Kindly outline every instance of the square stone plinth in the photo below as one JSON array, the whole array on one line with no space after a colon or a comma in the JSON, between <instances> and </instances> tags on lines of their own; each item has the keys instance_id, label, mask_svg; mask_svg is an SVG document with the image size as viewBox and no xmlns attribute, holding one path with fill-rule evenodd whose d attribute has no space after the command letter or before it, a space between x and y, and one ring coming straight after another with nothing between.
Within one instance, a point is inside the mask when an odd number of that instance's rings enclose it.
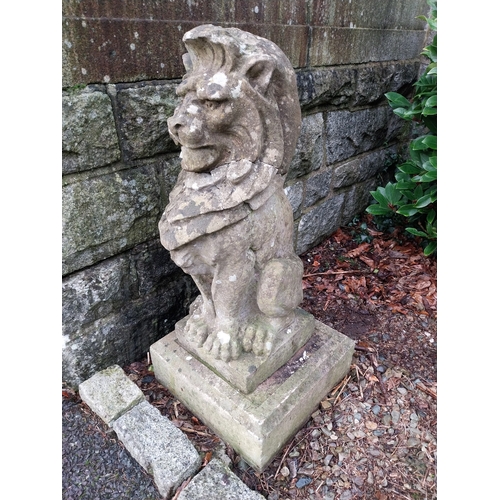
<instances>
[{"instance_id":1,"label":"square stone plinth","mask_svg":"<svg viewBox=\"0 0 500 500\"><path fill-rule=\"evenodd\" d=\"M151 346L150 350L156 378L195 415L217 434L222 440L229 444L257 471L262 471L303 425L317 408L319 403L349 370L354 350L354 341L337 331L315 320L315 330L308 342L283 366L248 395L239 391L181 347L177 341L174 331Z\"/></svg>"}]
</instances>

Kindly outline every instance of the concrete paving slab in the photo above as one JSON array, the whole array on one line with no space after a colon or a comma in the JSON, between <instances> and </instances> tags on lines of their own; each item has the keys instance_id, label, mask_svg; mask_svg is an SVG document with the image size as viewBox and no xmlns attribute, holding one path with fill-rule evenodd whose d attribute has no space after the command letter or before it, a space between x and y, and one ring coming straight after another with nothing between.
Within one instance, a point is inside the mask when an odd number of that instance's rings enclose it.
<instances>
[{"instance_id":1,"label":"concrete paving slab","mask_svg":"<svg viewBox=\"0 0 500 500\"><path fill-rule=\"evenodd\" d=\"M265 497L247 487L230 469L225 463L218 459L212 459L208 465L199 473L195 476L179 495L178 500L205 500L209 498L221 500L265 500Z\"/></svg>"},{"instance_id":2,"label":"concrete paving slab","mask_svg":"<svg viewBox=\"0 0 500 500\"><path fill-rule=\"evenodd\" d=\"M144 400L144 395L137 385L129 379L121 367L114 365L97 373L90 378L79 385L79 394L81 398L106 424L110 425L114 421L139 403Z\"/></svg>"},{"instance_id":3,"label":"concrete paving slab","mask_svg":"<svg viewBox=\"0 0 500 500\"><path fill-rule=\"evenodd\" d=\"M143 401L114 422L112 426L118 437L130 453L147 472L152 475L161 495L168 497L172 495L182 482L196 473L201 465L201 458L195 448L184 433L165 417L154 407L147 402Z\"/></svg>"}]
</instances>

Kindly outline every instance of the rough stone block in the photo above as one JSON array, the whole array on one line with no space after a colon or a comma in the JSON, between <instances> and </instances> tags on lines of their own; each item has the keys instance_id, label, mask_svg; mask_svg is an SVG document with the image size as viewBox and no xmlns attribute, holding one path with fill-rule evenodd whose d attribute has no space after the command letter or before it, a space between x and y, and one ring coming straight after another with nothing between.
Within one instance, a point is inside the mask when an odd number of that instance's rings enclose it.
<instances>
[{"instance_id":1,"label":"rough stone block","mask_svg":"<svg viewBox=\"0 0 500 500\"><path fill-rule=\"evenodd\" d=\"M115 301L111 312L83 325L76 320L63 327L62 370L63 380L74 387L101 370L115 363L124 366L144 356L151 344L171 331L177 321L187 313L187 306L198 292L190 277L179 274L167 282L144 295L121 303ZM92 310L85 310L85 305L90 303L84 298L81 303L74 295L64 312L69 313L72 307L82 307L77 312L88 318L92 316ZM99 311L99 303L94 303L95 310ZM111 306L111 304L104 304L103 309Z\"/></svg>"},{"instance_id":2,"label":"rough stone block","mask_svg":"<svg viewBox=\"0 0 500 500\"><path fill-rule=\"evenodd\" d=\"M63 187L62 197L63 219L63 275L85 267L137 245L157 236L157 224L161 214L160 201L160 187L153 164L74 182Z\"/></svg>"},{"instance_id":3,"label":"rough stone block","mask_svg":"<svg viewBox=\"0 0 500 500\"><path fill-rule=\"evenodd\" d=\"M300 103L303 110L307 110L322 106L330 106L340 107L348 105L356 90L356 69L347 67L337 67L335 68L324 68L304 69L297 72L297 83Z\"/></svg>"},{"instance_id":4,"label":"rough stone block","mask_svg":"<svg viewBox=\"0 0 500 500\"><path fill-rule=\"evenodd\" d=\"M345 200L340 225L349 224L355 216L360 214L373 200L370 191L374 190L384 182L380 183L380 179L372 178L352 186L348 190L343 193Z\"/></svg>"},{"instance_id":5,"label":"rough stone block","mask_svg":"<svg viewBox=\"0 0 500 500\"><path fill-rule=\"evenodd\" d=\"M178 268L171 260L168 253L158 241L154 241L136 246L133 250L109 259L65 277L62 284L62 312L63 334L68 335L74 334L77 330L113 313L119 313L123 309L129 307L131 301L146 297L148 294L157 293L171 281L173 273L178 273Z\"/></svg>"},{"instance_id":6,"label":"rough stone block","mask_svg":"<svg viewBox=\"0 0 500 500\"><path fill-rule=\"evenodd\" d=\"M310 340L281 368L249 394L243 394L183 349L177 341L175 331L152 345L150 350L156 378L201 420L230 445L255 469L262 471L311 415L321 401L332 388L349 370L354 349L354 341L316 320L316 328Z\"/></svg>"},{"instance_id":7,"label":"rough stone block","mask_svg":"<svg viewBox=\"0 0 500 500\"><path fill-rule=\"evenodd\" d=\"M122 145L124 154L126 160L151 157L157 154L173 151L178 149L169 135L167 125L167 120L173 113L180 100L174 93L178 83L167 83L163 84L153 84L130 87L116 86L116 98L119 130L123 141Z\"/></svg>"},{"instance_id":8,"label":"rough stone block","mask_svg":"<svg viewBox=\"0 0 500 500\"><path fill-rule=\"evenodd\" d=\"M384 149L368 153L340 165L336 167L333 173L333 188L340 188L349 186L366 180L391 167L397 159L397 147L394 146Z\"/></svg>"},{"instance_id":9,"label":"rough stone block","mask_svg":"<svg viewBox=\"0 0 500 500\"><path fill-rule=\"evenodd\" d=\"M89 379L79 385L79 394L81 398L106 424L110 425L118 418L144 400L144 395L137 385L128 378L123 370L118 365L114 365L96 374Z\"/></svg>"},{"instance_id":10,"label":"rough stone block","mask_svg":"<svg viewBox=\"0 0 500 500\"><path fill-rule=\"evenodd\" d=\"M196 473L201 464L201 458L196 450L184 433L165 417L155 407L144 401L116 420L112 426L118 437L130 453L147 472L152 475L160 493L168 498L182 482Z\"/></svg>"},{"instance_id":11,"label":"rough stone block","mask_svg":"<svg viewBox=\"0 0 500 500\"><path fill-rule=\"evenodd\" d=\"M62 147L63 155L62 170L64 174L91 169L109 164L119 160L120 152L110 98L106 93L93 89L87 88L80 91L63 92L62 103Z\"/></svg>"},{"instance_id":12,"label":"rough stone block","mask_svg":"<svg viewBox=\"0 0 500 500\"><path fill-rule=\"evenodd\" d=\"M302 203L303 189L303 182L299 181L287 186L284 190L286 195L291 205L293 212L294 218L297 218L300 214L300 208Z\"/></svg>"},{"instance_id":13,"label":"rough stone block","mask_svg":"<svg viewBox=\"0 0 500 500\"><path fill-rule=\"evenodd\" d=\"M327 163L329 165L381 146L391 138L393 131L389 129L390 118L393 113L389 107L380 107L372 109L366 109L354 112L344 110L332 112L327 114L326 125L326 136L327 134L326 147Z\"/></svg>"},{"instance_id":14,"label":"rough stone block","mask_svg":"<svg viewBox=\"0 0 500 500\"><path fill-rule=\"evenodd\" d=\"M411 85L418 79L419 61L412 61L406 62L386 63L374 65L368 65L357 68L356 91L352 97L352 104L355 106L361 106L371 104L380 101L386 101L384 94L388 92L397 92L405 94L412 88Z\"/></svg>"},{"instance_id":15,"label":"rough stone block","mask_svg":"<svg viewBox=\"0 0 500 500\"><path fill-rule=\"evenodd\" d=\"M335 194L332 198L331 198L316 206L302 216L298 225L297 235L296 252L300 255L317 244L321 239L330 234L338 228L341 222L342 216L342 209L344 201L344 193Z\"/></svg>"},{"instance_id":16,"label":"rough stone block","mask_svg":"<svg viewBox=\"0 0 500 500\"><path fill-rule=\"evenodd\" d=\"M199 473L195 476L179 495L178 500L206 500L209 491L210 498L224 500L265 500L265 497L250 489L232 472L228 466L218 459L212 459L208 465Z\"/></svg>"},{"instance_id":17,"label":"rough stone block","mask_svg":"<svg viewBox=\"0 0 500 500\"><path fill-rule=\"evenodd\" d=\"M320 112L303 118L301 125L301 131L297 143L296 150L288 171L287 180L291 180L298 177L303 176L311 171L319 169L324 164L323 143L323 116Z\"/></svg>"},{"instance_id":18,"label":"rough stone block","mask_svg":"<svg viewBox=\"0 0 500 500\"><path fill-rule=\"evenodd\" d=\"M332 169L328 169L310 176L305 183L304 208L311 206L327 196L329 194L332 177Z\"/></svg>"}]
</instances>

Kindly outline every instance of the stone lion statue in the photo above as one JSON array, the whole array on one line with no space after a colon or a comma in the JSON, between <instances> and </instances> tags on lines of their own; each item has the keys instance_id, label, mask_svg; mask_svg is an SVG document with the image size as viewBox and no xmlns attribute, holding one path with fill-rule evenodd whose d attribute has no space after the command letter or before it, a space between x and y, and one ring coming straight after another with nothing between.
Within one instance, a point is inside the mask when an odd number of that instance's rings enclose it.
<instances>
[{"instance_id":1,"label":"stone lion statue","mask_svg":"<svg viewBox=\"0 0 500 500\"><path fill-rule=\"evenodd\" d=\"M170 251L173 261L192 277L201 293L191 306L190 312L177 337L181 344L201 357L228 362L246 356L265 358L281 350L287 351L280 363L285 363L291 355L307 341L313 330L314 318L298 308L302 300L303 265L293 249L293 219L291 207L283 189L286 173L294 152L301 122L295 74L289 60L273 42L237 29L203 25L186 33L182 38L189 52L182 58L187 71L176 92L183 100L168 121L169 134L181 147L182 169L159 224L161 243Z\"/></svg>"}]
</instances>

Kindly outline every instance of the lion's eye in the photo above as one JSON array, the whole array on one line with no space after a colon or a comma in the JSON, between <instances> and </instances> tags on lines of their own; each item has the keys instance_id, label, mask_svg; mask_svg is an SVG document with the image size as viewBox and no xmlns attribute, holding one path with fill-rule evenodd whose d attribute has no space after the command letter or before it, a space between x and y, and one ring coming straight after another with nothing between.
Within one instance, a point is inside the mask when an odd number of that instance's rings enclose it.
<instances>
[{"instance_id":1,"label":"lion's eye","mask_svg":"<svg viewBox=\"0 0 500 500\"><path fill-rule=\"evenodd\" d=\"M206 100L205 101L204 99L203 104L208 110L214 110L220 107L222 103L222 101Z\"/></svg>"}]
</instances>

